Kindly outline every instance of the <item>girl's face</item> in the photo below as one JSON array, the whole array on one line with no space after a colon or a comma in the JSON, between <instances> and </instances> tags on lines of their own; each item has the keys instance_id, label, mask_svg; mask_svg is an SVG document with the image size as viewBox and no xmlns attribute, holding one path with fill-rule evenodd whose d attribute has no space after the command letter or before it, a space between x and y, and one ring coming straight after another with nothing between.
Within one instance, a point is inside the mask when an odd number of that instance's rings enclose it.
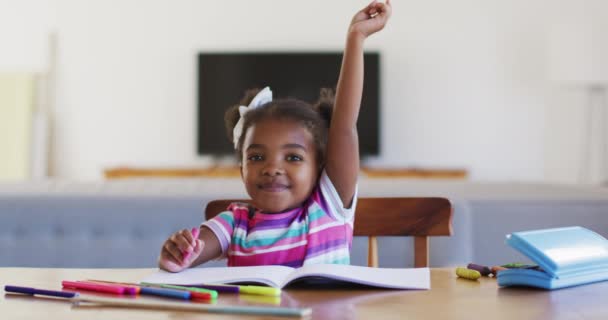
<instances>
[{"instance_id":1,"label":"girl's face","mask_svg":"<svg viewBox=\"0 0 608 320\"><path fill-rule=\"evenodd\" d=\"M296 122L287 120L267 119L248 127L243 143L241 174L247 190L253 201L253 205L264 212L275 213L280 212L300 206L310 195L315 186L319 171L317 164L317 154L312 134L304 127Z\"/></svg>"}]
</instances>

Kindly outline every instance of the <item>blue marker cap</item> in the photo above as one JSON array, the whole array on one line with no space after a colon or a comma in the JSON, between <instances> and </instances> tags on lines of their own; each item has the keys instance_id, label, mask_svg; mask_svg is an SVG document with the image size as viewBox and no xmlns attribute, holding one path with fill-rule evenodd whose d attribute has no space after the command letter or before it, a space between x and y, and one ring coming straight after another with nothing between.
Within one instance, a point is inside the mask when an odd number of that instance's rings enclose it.
<instances>
[{"instance_id":1,"label":"blue marker cap","mask_svg":"<svg viewBox=\"0 0 608 320\"><path fill-rule=\"evenodd\" d=\"M191 296L190 292L181 290L168 289L162 288L148 287L142 286L141 289L140 294L144 294L160 296L188 300Z\"/></svg>"}]
</instances>

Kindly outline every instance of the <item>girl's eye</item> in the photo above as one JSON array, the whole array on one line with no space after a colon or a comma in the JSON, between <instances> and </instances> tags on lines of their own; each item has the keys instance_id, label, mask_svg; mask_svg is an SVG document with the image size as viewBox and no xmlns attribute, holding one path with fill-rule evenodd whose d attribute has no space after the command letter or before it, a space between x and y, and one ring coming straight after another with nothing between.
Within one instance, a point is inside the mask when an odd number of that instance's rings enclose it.
<instances>
[{"instance_id":1,"label":"girl's eye","mask_svg":"<svg viewBox=\"0 0 608 320\"><path fill-rule=\"evenodd\" d=\"M301 156L297 155L288 155L287 157L287 161L301 161L304 159Z\"/></svg>"},{"instance_id":2,"label":"girl's eye","mask_svg":"<svg viewBox=\"0 0 608 320\"><path fill-rule=\"evenodd\" d=\"M263 160L262 156L260 155L254 154L256 155L251 155L247 157L247 160L250 161L259 161Z\"/></svg>"}]
</instances>

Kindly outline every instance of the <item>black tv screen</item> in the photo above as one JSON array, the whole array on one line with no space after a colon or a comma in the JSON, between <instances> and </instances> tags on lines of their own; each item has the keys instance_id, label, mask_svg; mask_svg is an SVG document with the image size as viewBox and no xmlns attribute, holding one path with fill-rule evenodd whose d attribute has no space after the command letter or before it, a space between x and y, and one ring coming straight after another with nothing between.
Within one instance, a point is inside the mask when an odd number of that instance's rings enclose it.
<instances>
[{"instance_id":1,"label":"black tv screen","mask_svg":"<svg viewBox=\"0 0 608 320\"><path fill-rule=\"evenodd\" d=\"M274 52L272 53L199 53L198 58L198 128L197 147L199 155L215 155L220 156L234 153L233 145L227 138L224 123L224 113L230 106L238 103L247 89L270 87L274 98L297 98L312 103L317 102L320 88L325 87L335 89L339 75L342 57L342 52L308 53L286 53ZM379 53L365 53L365 76L363 97L358 123L358 127L361 156L374 155L379 154Z\"/></svg>"}]
</instances>

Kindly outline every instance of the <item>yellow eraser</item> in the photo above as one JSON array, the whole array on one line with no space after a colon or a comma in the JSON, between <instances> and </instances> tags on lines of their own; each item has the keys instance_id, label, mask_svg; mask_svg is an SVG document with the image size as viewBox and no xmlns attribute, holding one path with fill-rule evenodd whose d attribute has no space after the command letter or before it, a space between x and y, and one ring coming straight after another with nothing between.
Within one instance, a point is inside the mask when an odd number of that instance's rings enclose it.
<instances>
[{"instance_id":1,"label":"yellow eraser","mask_svg":"<svg viewBox=\"0 0 608 320\"><path fill-rule=\"evenodd\" d=\"M480 272L476 270L474 270L462 267L457 267L456 270L456 275L459 277L471 280L476 280L480 278L481 276Z\"/></svg>"}]
</instances>

